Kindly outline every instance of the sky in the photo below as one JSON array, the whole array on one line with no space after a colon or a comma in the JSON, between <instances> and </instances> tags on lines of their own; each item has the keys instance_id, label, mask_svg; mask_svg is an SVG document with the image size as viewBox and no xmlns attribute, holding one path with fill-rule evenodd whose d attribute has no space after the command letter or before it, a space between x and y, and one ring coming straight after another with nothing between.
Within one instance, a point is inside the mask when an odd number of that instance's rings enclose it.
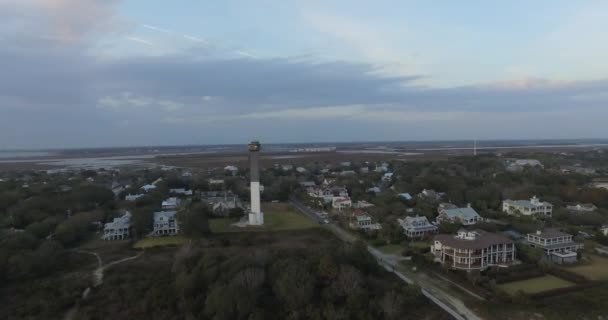
<instances>
[{"instance_id":1,"label":"sky","mask_svg":"<svg viewBox=\"0 0 608 320\"><path fill-rule=\"evenodd\" d=\"M608 1L511 0L497 1L311 0L231 0L215 1L177 0L0 0L0 149L17 149L244 143L253 139L274 143L421 140L608 138L608 40Z\"/></svg>"}]
</instances>

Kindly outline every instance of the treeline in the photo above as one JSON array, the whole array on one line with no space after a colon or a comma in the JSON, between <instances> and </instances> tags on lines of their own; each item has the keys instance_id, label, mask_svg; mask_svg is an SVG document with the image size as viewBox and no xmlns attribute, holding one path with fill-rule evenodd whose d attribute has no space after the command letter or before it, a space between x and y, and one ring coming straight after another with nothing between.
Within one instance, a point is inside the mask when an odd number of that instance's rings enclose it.
<instances>
[{"instance_id":1,"label":"treeline","mask_svg":"<svg viewBox=\"0 0 608 320\"><path fill-rule=\"evenodd\" d=\"M224 250L197 248L182 249L176 256L174 262L159 263L147 253L149 261L141 261L119 266L109 272L104 285L94 293L81 308L80 320L141 318L160 319L417 319L448 319L445 315L431 305L422 294L418 287L406 285L381 269L367 251L363 243L352 246L337 245L324 249L284 250L274 251L252 250L247 254L230 255Z\"/></svg>"}]
</instances>

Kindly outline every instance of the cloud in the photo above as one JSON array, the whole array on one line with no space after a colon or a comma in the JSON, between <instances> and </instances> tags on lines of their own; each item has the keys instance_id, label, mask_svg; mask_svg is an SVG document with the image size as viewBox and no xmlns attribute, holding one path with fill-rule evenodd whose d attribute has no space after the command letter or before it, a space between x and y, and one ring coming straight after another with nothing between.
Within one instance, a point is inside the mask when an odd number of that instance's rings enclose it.
<instances>
[{"instance_id":1,"label":"cloud","mask_svg":"<svg viewBox=\"0 0 608 320\"><path fill-rule=\"evenodd\" d=\"M44 37L58 39L65 44L76 44L115 30L122 22L117 18L116 8L120 0L3 0L0 4L0 16L4 19L11 19L2 23L12 27L5 29L7 33L14 32L16 27L19 32L37 30L39 36Z\"/></svg>"},{"instance_id":2,"label":"cloud","mask_svg":"<svg viewBox=\"0 0 608 320\"><path fill-rule=\"evenodd\" d=\"M155 45L151 42L137 37L129 36L124 36L125 39L135 42L151 46L153 46Z\"/></svg>"},{"instance_id":3,"label":"cloud","mask_svg":"<svg viewBox=\"0 0 608 320\"><path fill-rule=\"evenodd\" d=\"M255 56L244 50L239 55L233 50L214 50L213 45L200 46L175 53L153 56L100 56L95 50L97 43L91 41L112 33L105 22L85 21L74 17L70 3L77 7L87 6L94 11L83 14L92 19L113 19L116 1L53 2L54 15L65 17L67 21L25 19L48 8L41 1L25 0L19 8L30 8L20 13L10 6L0 5L0 109L0 147L41 146L122 145L176 143L224 143L245 140L254 132L268 140L378 140L483 137L559 137L567 134L578 137L607 135L608 131L602 121L608 117L608 79L589 81L561 81L533 78L504 82L446 88L422 86L417 83L427 75L411 73L392 75L380 72L384 66L373 63L340 61L320 62L310 59L267 58ZM147 45L154 44L146 38L119 33L119 37ZM149 25L157 32L172 31Z\"/></svg>"}]
</instances>

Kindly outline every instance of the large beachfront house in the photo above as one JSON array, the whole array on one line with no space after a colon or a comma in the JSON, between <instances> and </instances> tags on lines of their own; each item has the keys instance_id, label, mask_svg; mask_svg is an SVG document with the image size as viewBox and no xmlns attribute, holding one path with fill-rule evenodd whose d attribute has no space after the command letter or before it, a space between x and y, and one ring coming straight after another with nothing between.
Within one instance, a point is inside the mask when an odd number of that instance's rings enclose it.
<instances>
[{"instance_id":1,"label":"large beachfront house","mask_svg":"<svg viewBox=\"0 0 608 320\"><path fill-rule=\"evenodd\" d=\"M154 212L154 223L153 236L168 236L177 235L179 232L179 224L176 217L177 211L163 211L159 212Z\"/></svg>"},{"instance_id":2,"label":"large beachfront house","mask_svg":"<svg viewBox=\"0 0 608 320\"><path fill-rule=\"evenodd\" d=\"M545 260L559 264L568 263L572 263L577 261L577 250L581 249L583 245L573 241L573 236L555 229L547 229L543 231L538 231L535 233L527 234L527 244L532 247L544 249L543 250L545 254L544 257Z\"/></svg>"},{"instance_id":3,"label":"large beachfront house","mask_svg":"<svg viewBox=\"0 0 608 320\"><path fill-rule=\"evenodd\" d=\"M440 205L439 214L436 221L439 223L448 222L455 223L459 223L463 225L468 226L473 225L483 220L481 216L469 205L466 206L468 207L460 208L443 205L443 210Z\"/></svg>"},{"instance_id":4,"label":"large beachfront house","mask_svg":"<svg viewBox=\"0 0 608 320\"><path fill-rule=\"evenodd\" d=\"M431 251L435 255L435 260L454 269L470 271L477 270L483 270L491 266L507 267L516 261L516 248L514 242L505 236L480 230L468 231L461 229L457 235L453 235L443 234L434 236Z\"/></svg>"},{"instance_id":5,"label":"large beachfront house","mask_svg":"<svg viewBox=\"0 0 608 320\"><path fill-rule=\"evenodd\" d=\"M102 237L103 240L121 240L128 239L131 234L131 226L130 224L131 214L128 210L125 214L120 217L112 219L113 221L104 225L104 233Z\"/></svg>"},{"instance_id":6,"label":"large beachfront house","mask_svg":"<svg viewBox=\"0 0 608 320\"><path fill-rule=\"evenodd\" d=\"M519 214L529 216L551 216L553 207L550 203L541 201L535 196L529 200L503 200L503 206L502 211L507 213L511 215L514 214Z\"/></svg>"},{"instance_id":7,"label":"large beachfront house","mask_svg":"<svg viewBox=\"0 0 608 320\"><path fill-rule=\"evenodd\" d=\"M404 233L408 238L413 239L422 238L429 234L433 234L437 231L438 227L432 224L428 221L427 217L423 216L417 216L413 217L409 216L404 219L397 219L399 224L403 230Z\"/></svg>"}]
</instances>

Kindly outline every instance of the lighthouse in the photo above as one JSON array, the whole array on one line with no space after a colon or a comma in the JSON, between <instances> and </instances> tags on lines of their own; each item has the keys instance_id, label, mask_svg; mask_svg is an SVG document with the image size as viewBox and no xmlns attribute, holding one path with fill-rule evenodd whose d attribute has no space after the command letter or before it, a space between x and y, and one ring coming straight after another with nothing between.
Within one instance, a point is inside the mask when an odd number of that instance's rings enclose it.
<instances>
[{"instance_id":1,"label":"lighthouse","mask_svg":"<svg viewBox=\"0 0 608 320\"><path fill-rule=\"evenodd\" d=\"M261 212L260 197L259 167L259 153L261 149L261 144L257 141L252 141L248 146L249 153L250 169L250 189L251 195L250 197L251 203L249 215L249 225L263 225L264 223L263 213Z\"/></svg>"}]
</instances>

